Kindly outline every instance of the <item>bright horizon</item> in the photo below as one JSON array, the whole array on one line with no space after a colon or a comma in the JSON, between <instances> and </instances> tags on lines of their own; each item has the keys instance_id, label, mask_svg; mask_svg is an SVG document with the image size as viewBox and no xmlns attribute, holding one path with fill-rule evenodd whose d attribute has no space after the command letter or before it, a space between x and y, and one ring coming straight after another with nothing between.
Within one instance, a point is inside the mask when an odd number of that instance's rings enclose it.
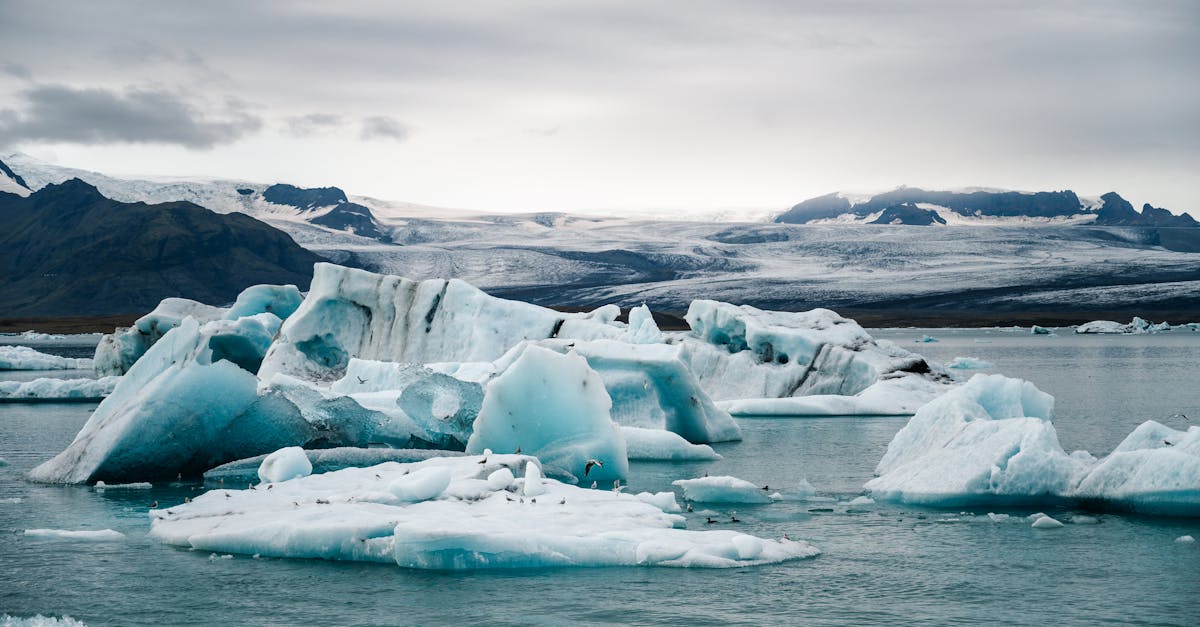
<instances>
[{"instance_id":1,"label":"bright horizon","mask_svg":"<svg viewBox=\"0 0 1200 627\"><path fill-rule=\"evenodd\" d=\"M1116 191L1140 209L1143 203L1200 216L1194 193L1200 186L1200 84L1198 76L1200 7L1190 2L1132 6L1117 3L1034 3L984 7L930 1L900 8L885 2L856 4L690 3L480 3L454 7L208 3L192 6L56 4L8 1L0 38L0 151L21 151L55 164L120 176L213 177L343 188L348 194L477 211L621 212L655 210L785 209L802 200L834 191L873 192L904 185L932 189L983 187L1036 191L1071 189L1083 197Z\"/></svg>"}]
</instances>

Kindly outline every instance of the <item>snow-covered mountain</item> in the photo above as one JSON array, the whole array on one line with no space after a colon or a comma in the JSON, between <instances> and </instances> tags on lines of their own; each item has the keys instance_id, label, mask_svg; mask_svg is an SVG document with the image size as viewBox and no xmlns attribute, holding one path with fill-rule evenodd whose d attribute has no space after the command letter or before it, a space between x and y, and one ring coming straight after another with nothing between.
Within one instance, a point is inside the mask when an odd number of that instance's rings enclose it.
<instances>
[{"instance_id":1,"label":"snow-covered mountain","mask_svg":"<svg viewBox=\"0 0 1200 627\"><path fill-rule=\"evenodd\" d=\"M1178 216L1169 211L1146 204L1140 213L1114 191L1097 198L1080 197L1070 190L1047 192L1025 192L975 188L966 190L939 191L902 187L891 191L863 197L836 192L803 201L775 218L775 222L795 224L867 224L929 226L933 225L1012 226L1088 225L1105 226L1194 227L1200 224L1186 213Z\"/></svg>"},{"instance_id":2,"label":"snow-covered mountain","mask_svg":"<svg viewBox=\"0 0 1200 627\"><path fill-rule=\"evenodd\" d=\"M801 202L812 214L802 225L772 222L714 222L572 215L563 213L487 214L394 203L349 195L336 188L312 189L236 181L157 181L120 179L9 157L2 159L33 188L75 174L122 201L186 199L219 212L244 211L288 233L298 244L334 262L415 278L462 278L494 294L548 305L649 304L657 310L682 311L692 299L708 298L784 310L829 307L852 313L881 312L898 321L915 313L969 319L1006 312L1094 312L1092 317L1150 315L1192 320L1200 315L1200 229L1144 226L1139 214L1115 195L1090 201L1064 191L1035 196L1041 213L1032 216L1028 206L1007 214L998 208L1009 192L975 190L950 194L991 193L992 208L971 219L955 210L933 214L963 227L942 229L911 226L812 224L817 220L833 220L850 208L879 197L823 197L828 209ZM954 208L955 199L938 198L942 207ZM1095 226L1102 216L1118 226ZM897 218L908 218L908 208L894 210Z\"/></svg>"}]
</instances>

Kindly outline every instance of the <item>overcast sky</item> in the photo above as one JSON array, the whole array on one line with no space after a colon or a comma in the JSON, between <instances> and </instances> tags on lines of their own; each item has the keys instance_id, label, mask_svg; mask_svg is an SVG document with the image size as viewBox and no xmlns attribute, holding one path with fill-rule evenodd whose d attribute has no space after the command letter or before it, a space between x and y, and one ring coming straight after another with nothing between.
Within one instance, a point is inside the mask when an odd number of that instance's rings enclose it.
<instances>
[{"instance_id":1,"label":"overcast sky","mask_svg":"<svg viewBox=\"0 0 1200 627\"><path fill-rule=\"evenodd\" d=\"M69 166L120 174L216 176L341 187L354 194L481 210L780 207L833 190L877 191L903 184L938 188L984 186L1030 190L1073 189L1088 196L1116 190L1132 201L1200 213L1200 2L987 2L581 1L377 2L63 2L0 0L0 150L18 150Z\"/></svg>"}]
</instances>

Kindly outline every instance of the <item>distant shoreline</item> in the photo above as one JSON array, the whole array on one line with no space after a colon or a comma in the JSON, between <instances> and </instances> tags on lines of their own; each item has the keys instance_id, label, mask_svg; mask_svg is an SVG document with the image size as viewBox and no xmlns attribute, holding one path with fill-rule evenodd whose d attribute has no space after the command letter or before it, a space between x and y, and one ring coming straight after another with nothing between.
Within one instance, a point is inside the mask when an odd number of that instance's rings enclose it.
<instances>
[{"instance_id":1,"label":"distant shoreline","mask_svg":"<svg viewBox=\"0 0 1200 627\"><path fill-rule=\"evenodd\" d=\"M1035 324L1047 327L1064 327L1096 320L1111 320L1123 323L1128 322L1135 316L1140 316L1154 323L1165 321L1176 324L1200 321L1200 311L1115 311L1111 310L1089 311L964 312L833 309L843 316L853 319L866 328L979 328L1016 326L1029 327ZM41 317L0 318L0 333L18 333L29 330L46 333L109 333L119 326L128 328L142 313L95 316ZM683 311L654 311L654 317L660 328L666 331L688 330ZM566 312L591 311L590 307L552 306L556 310ZM618 320L625 321L629 309L623 309Z\"/></svg>"}]
</instances>

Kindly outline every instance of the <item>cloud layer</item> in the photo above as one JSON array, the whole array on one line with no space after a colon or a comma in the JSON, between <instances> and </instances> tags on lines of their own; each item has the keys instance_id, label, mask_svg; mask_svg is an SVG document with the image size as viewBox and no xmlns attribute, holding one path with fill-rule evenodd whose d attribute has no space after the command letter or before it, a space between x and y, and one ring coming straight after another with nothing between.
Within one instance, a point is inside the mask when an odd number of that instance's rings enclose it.
<instances>
[{"instance_id":1,"label":"cloud layer","mask_svg":"<svg viewBox=\"0 0 1200 627\"><path fill-rule=\"evenodd\" d=\"M652 3L618 0L423 3L213 2L183 4L166 12L147 0L111 4L9 0L0 28L0 141L31 151L42 147L80 167L118 163L130 171L187 171L332 184L378 196L487 209L780 205L836 189L871 190L905 184L939 187L983 185L1030 189L1074 188L1085 195L1116 191L1177 210L1193 208L1200 164L1200 3L1184 0L1132 4L1115 0L981 3L945 0L832 2L673 0Z\"/></svg>"}]
</instances>

